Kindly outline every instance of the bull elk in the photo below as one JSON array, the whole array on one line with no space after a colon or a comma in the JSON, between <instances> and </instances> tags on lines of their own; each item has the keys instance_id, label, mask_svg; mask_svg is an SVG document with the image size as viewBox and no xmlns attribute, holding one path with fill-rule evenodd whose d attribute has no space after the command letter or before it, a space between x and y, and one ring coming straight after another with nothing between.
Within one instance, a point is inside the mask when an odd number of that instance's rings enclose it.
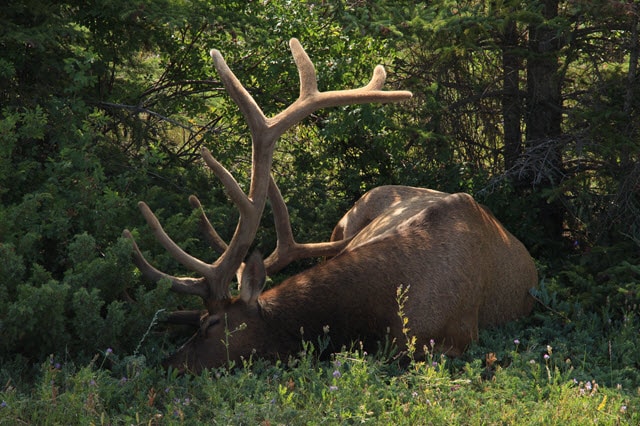
<instances>
[{"instance_id":1,"label":"bull elk","mask_svg":"<svg viewBox=\"0 0 640 426\"><path fill-rule=\"evenodd\" d=\"M418 350L432 340L437 343L437 349L454 356L460 354L478 335L479 327L499 324L530 313L533 303L528 291L537 284L537 274L533 261L524 246L499 223L490 212L466 193L448 194L427 189L393 186L379 187L364 195L340 221L328 242L300 244L293 238L287 206L270 172L276 140L288 129L316 110L324 107L373 102L395 102L412 97L409 91L381 91L386 76L382 66L377 66L369 83L358 89L318 92L314 66L297 40L292 38L290 46L300 77L300 98L274 117L267 118L229 68L218 50L210 51L214 64L229 95L236 103L247 121L252 140L252 167L249 191L245 194L235 179L206 149L202 150L203 159L223 185L240 213L236 230L228 244L215 232L195 195L190 197L191 206L200 210L201 232L220 256L211 265L184 252L165 232L154 214L144 202L138 203L141 211L156 238L174 258L201 277L177 277L162 273L149 264L133 240L133 260L146 278L156 281L168 277L173 291L201 296L207 311L173 314L171 319L191 323L199 327L197 333L165 362L167 366L194 373L246 359L255 354L263 358L277 359L298 353L303 339L313 341L326 334L333 350L361 340L366 350L375 350L379 341L390 338L403 350L406 341L398 311L397 291L400 285L407 291L404 311ZM276 249L264 260L255 252L243 262L254 239L267 199L271 202L277 236ZM331 256L327 260L263 292L265 278L294 260L313 256ZM239 295L232 298L229 285L236 273L240 284ZM124 235L134 240L126 229Z\"/></svg>"}]
</instances>

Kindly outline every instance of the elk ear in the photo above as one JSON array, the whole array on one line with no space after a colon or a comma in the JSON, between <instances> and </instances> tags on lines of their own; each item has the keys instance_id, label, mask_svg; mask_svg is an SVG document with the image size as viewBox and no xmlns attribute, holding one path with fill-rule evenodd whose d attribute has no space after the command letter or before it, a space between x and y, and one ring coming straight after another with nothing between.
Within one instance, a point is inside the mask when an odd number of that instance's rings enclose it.
<instances>
[{"instance_id":1,"label":"elk ear","mask_svg":"<svg viewBox=\"0 0 640 426\"><path fill-rule=\"evenodd\" d=\"M261 293L266 280L266 272L261 254L256 251L246 260L241 276L240 299L249 304L255 303Z\"/></svg>"}]
</instances>

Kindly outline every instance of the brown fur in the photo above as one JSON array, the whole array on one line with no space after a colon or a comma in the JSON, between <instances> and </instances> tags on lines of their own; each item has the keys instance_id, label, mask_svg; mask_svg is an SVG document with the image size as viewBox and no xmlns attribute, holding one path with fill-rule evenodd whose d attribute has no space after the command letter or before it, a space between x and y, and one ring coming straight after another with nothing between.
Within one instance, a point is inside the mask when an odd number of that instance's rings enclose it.
<instances>
[{"instance_id":1,"label":"brown fur","mask_svg":"<svg viewBox=\"0 0 640 426\"><path fill-rule=\"evenodd\" d=\"M225 365L230 360L238 362L253 355L274 359L296 354L303 339L315 342L328 328L329 350L339 350L353 341L362 340L367 350L375 350L377 343L388 337L404 350L406 342L398 312L397 290L399 286L409 288L404 309L411 335L416 337L418 351L434 339L438 350L453 356L461 354L470 343L478 338L479 328L503 323L528 314L534 305L529 290L537 285L537 274L534 263L524 246L500 224L492 214L467 194L446 194L434 191L405 187L383 187L366 194L338 224L339 232L353 232L354 238L343 251L328 261L288 279L276 287L261 293L265 274L260 257L252 256L246 263L240 296L211 307L197 334L167 361L167 365L196 372L202 369ZM382 200L366 212L364 206L373 199Z\"/></svg>"}]
</instances>

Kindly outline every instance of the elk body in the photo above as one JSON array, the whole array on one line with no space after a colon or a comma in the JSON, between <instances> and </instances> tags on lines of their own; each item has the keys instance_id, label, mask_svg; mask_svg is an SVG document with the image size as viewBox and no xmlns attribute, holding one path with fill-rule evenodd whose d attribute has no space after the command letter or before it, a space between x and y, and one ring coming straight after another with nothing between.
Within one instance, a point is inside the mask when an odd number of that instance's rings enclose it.
<instances>
[{"instance_id":1,"label":"elk body","mask_svg":"<svg viewBox=\"0 0 640 426\"><path fill-rule=\"evenodd\" d=\"M218 52L212 53L216 67L228 91L247 119L253 140L253 164L249 194L245 195L231 175L204 149L203 158L226 187L230 197L240 210L240 221L228 246L217 234L201 210L201 228L213 248L223 254L211 265L185 254L166 234L146 203L140 203L141 210L158 240L176 259L202 276L198 278L168 276L150 266L134 242L134 260L145 276L151 279L170 278L174 291L199 295L205 303L206 312L172 316L198 324L198 332L167 361L167 365L185 371L197 372L254 356L275 359L299 353L303 339L315 342L320 335L328 338L330 351L360 340L370 352L387 339L404 349L406 341L398 303L398 287L405 289L403 311L418 350L433 340L439 350L454 356L460 354L478 335L479 327L496 325L528 314L534 304L528 290L537 285L537 274L533 261L524 246L499 223L492 214L467 194L449 194L426 189L397 186L379 187L364 195L336 226L330 242L301 244L294 240L285 203L270 172L275 141L284 131L318 108L352 103L400 101L411 96L407 91L380 91L384 80L384 70L378 66L370 83L363 88L332 92L317 92L315 69L299 43L293 38L291 47L300 75L300 98L274 118L266 118L226 65ZM272 206L278 240L276 250L264 261L256 252L242 263L254 238L267 198ZM330 259L263 292L266 275L280 269L297 258L332 255ZM231 297L228 285L237 272L241 294ZM193 207L200 208L200 202L193 195L190 199Z\"/></svg>"}]
</instances>

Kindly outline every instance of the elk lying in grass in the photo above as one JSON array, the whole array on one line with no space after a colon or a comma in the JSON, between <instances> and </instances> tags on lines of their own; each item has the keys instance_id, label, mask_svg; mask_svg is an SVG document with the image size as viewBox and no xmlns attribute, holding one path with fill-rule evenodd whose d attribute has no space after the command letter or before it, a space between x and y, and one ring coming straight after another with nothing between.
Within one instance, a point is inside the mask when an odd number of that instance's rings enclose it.
<instances>
[{"instance_id":1,"label":"elk lying in grass","mask_svg":"<svg viewBox=\"0 0 640 426\"><path fill-rule=\"evenodd\" d=\"M456 356L478 337L478 327L502 323L530 313L533 303L528 291L537 284L537 272L525 247L499 223L487 209L479 205L468 194L447 194L432 190L395 186L376 188L361 198L338 224L330 242L301 244L294 241L285 202L270 172L276 140L289 128L319 108L358 103L399 101L411 97L408 91L380 91L385 79L383 67L376 67L370 83L359 89L318 92L314 66L296 39L291 39L291 48L300 76L300 98L275 117L267 118L230 70L219 52L212 51L214 63L229 94L238 105L248 123L252 139L252 171L249 193L245 194L230 173L203 148L202 154L206 163L221 181L241 213L237 228L228 246L217 234L201 209L201 229L213 248L222 253L214 263L208 264L187 254L167 236L156 217L144 202L139 203L142 212L158 241L184 266L199 274L200 278L169 276L147 263L134 241L134 261L145 276L153 281L169 277L174 291L201 296L207 310L202 314L173 315L198 325L198 332L167 361L167 365L185 371L197 372L246 359L253 355L274 359L298 353L303 339L315 342L318 336L328 335L331 351L355 341L362 341L367 350L375 350L379 341L391 338L402 350L406 342L398 309L397 291L400 286L406 289L404 311L418 350L432 340L437 343L437 349ZM276 250L264 261L255 253L242 263L255 237L267 198L272 204L278 240ZM266 291L262 291L267 273L273 273L296 259L312 256L332 256L329 260L290 278ZM239 296L232 297L228 286L237 272L241 286ZM195 209L202 207L193 195L190 200Z\"/></svg>"}]
</instances>

